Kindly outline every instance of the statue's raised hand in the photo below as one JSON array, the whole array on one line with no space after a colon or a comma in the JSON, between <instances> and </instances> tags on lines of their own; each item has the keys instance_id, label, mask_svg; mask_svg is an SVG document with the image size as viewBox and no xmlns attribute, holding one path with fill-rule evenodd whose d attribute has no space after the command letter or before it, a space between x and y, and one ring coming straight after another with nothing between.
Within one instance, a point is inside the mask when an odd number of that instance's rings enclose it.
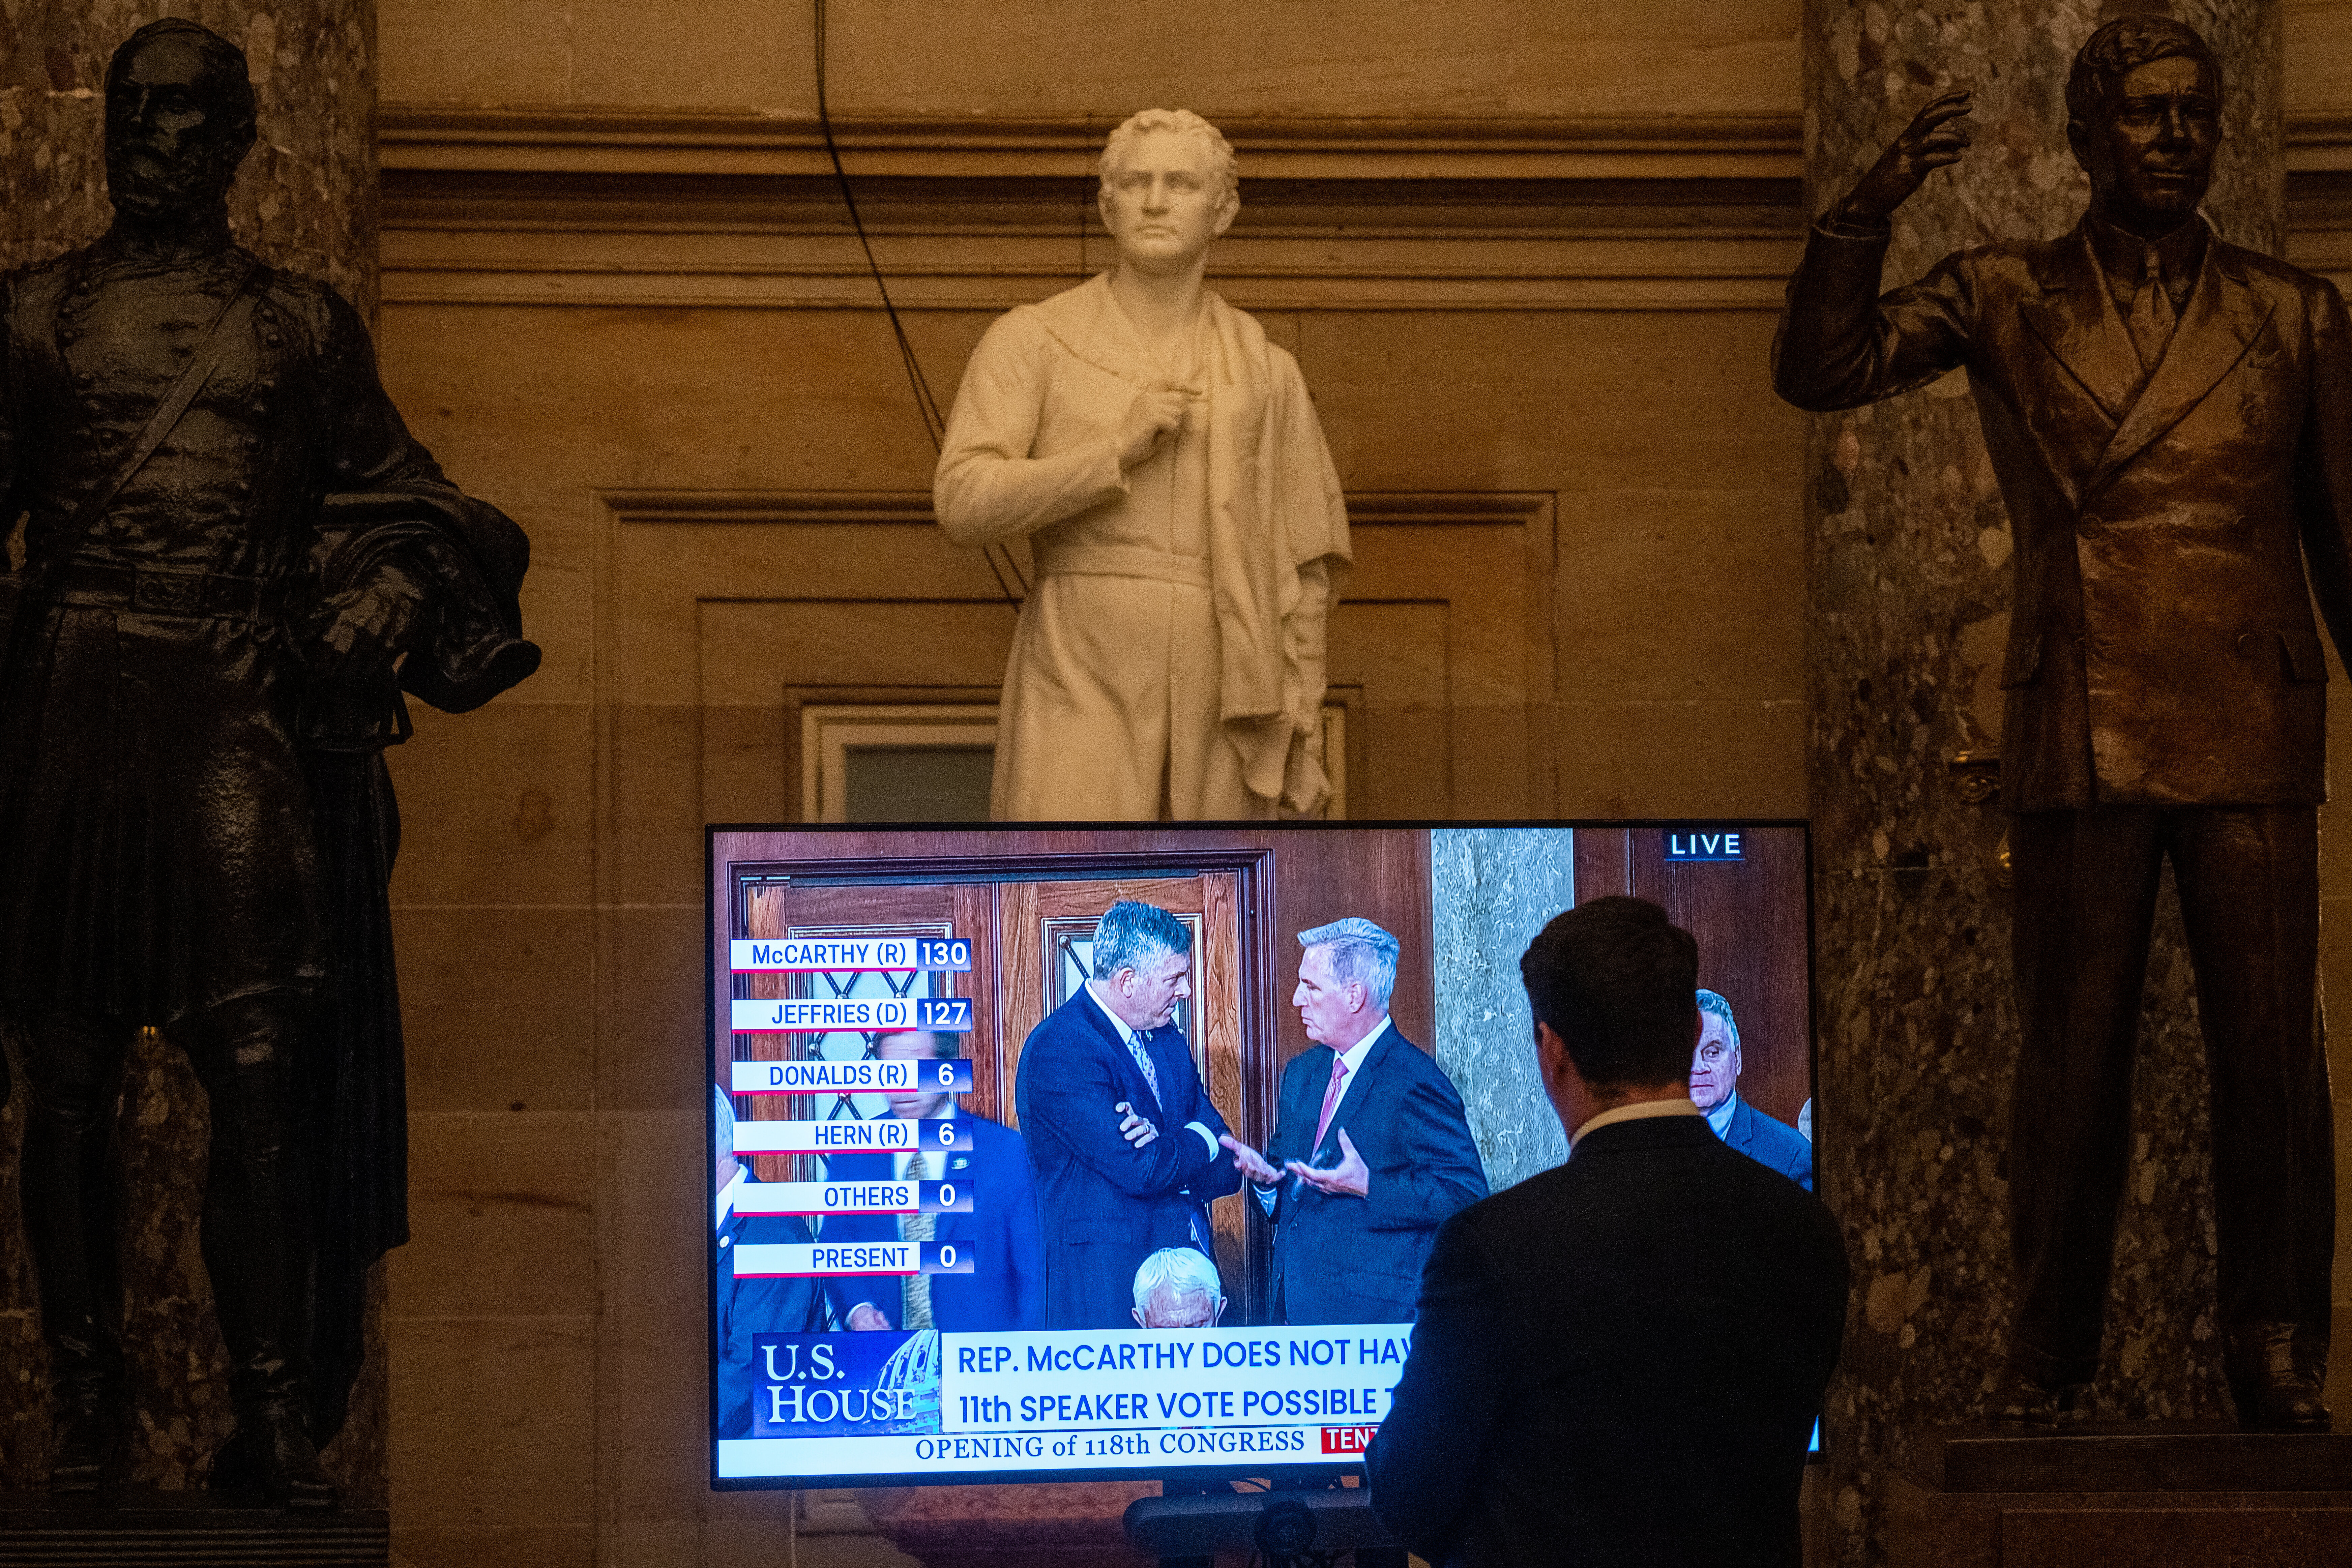
<instances>
[{"instance_id":1,"label":"statue's raised hand","mask_svg":"<svg viewBox=\"0 0 2352 1568\"><path fill-rule=\"evenodd\" d=\"M1971 111L1970 89L1963 89L1938 96L1925 106L1842 203L1835 215L1842 221L1874 225L1883 223L1917 190L1930 172L1957 163L1971 140L1968 127L1954 122Z\"/></svg>"}]
</instances>

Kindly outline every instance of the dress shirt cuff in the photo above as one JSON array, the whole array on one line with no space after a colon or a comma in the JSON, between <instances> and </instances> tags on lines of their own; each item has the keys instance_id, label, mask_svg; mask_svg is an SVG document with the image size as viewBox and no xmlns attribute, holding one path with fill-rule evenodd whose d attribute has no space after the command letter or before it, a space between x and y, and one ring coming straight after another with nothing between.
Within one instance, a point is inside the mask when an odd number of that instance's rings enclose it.
<instances>
[{"instance_id":1,"label":"dress shirt cuff","mask_svg":"<svg viewBox=\"0 0 2352 1568\"><path fill-rule=\"evenodd\" d=\"M1874 221L1847 216L1843 200L1822 214L1813 226L1817 233L1841 240L1885 243L1891 240L1891 222L1884 219Z\"/></svg>"},{"instance_id":2,"label":"dress shirt cuff","mask_svg":"<svg viewBox=\"0 0 2352 1568\"><path fill-rule=\"evenodd\" d=\"M1280 1190L1279 1185L1269 1186L1260 1185L1253 1182L1251 1185L1252 1192L1263 1211L1270 1217L1276 1207Z\"/></svg>"},{"instance_id":3,"label":"dress shirt cuff","mask_svg":"<svg viewBox=\"0 0 2352 1568\"><path fill-rule=\"evenodd\" d=\"M1185 1124L1188 1129L1195 1132L1201 1137L1212 1161L1219 1155L1220 1146L1214 1133L1202 1122L1195 1121Z\"/></svg>"}]
</instances>

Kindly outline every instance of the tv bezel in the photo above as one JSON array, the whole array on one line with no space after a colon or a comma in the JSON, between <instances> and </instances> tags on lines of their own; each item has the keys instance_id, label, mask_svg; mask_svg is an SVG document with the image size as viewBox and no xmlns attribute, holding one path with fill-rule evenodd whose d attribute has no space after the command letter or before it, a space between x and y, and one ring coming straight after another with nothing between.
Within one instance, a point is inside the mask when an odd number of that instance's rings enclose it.
<instances>
[{"instance_id":1,"label":"tv bezel","mask_svg":"<svg viewBox=\"0 0 2352 1568\"><path fill-rule=\"evenodd\" d=\"M1802 844L1806 984L1806 1076L1810 1092L1819 1101L1819 1014L1812 841L1809 818L1717 816L1707 817L1444 819L1237 822L728 823L704 825L704 1029L698 1055L696 1094L702 1108L705 1144L695 1203L707 1214L711 1201L707 1179L716 1162L716 1121L708 1089L718 1030L721 918L733 929L736 889L721 889L717 847L721 834L815 835L1064 832L1291 833L1369 830L1559 829L1580 831L1794 828ZM1223 1481L1263 1479L1272 1483L1327 1483L1365 1474L1363 1458L1285 1465L1249 1462L1075 1468L964 1470L742 1477L719 1474L719 1362L714 1338L719 1249L716 1230L706 1228L699 1336L706 1388L704 1436L710 1490L724 1491L1156 1480L1194 1487ZM838 866L846 873L884 872L899 859L871 855L816 858L808 863ZM1213 851L1132 851L1134 858L1164 864L1189 855L1231 858L1230 847ZM1806 1455L1808 1465L1821 1463L1828 1448L1829 1413L1823 1409L1816 1429L1821 1440ZM1813 1139L1816 1193L1822 1186L1819 1137ZM906 859L950 862L970 856L927 855ZM1035 857L1041 869L1061 857L1045 852ZM824 1436L795 1440L823 1444Z\"/></svg>"}]
</instances>

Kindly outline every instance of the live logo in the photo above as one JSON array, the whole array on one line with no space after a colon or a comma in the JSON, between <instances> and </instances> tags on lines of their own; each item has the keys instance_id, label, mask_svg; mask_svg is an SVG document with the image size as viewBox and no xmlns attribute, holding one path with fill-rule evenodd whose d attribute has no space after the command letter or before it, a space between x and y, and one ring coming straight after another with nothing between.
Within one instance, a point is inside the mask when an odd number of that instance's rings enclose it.
<instances>
[{"instance_id":1,"label":"live logo","mask_svg":"<svg viewBox=\"0 0 2352 1568\"><path fill-rule=\"evenodd\" d=\"M1665 834L1665 859L1670 862L1738 862L1744 860L1743 836L1740 830L1717 828L1702 830L1669 831Z\"/></svg>"},{"instance_id":2,"label":"live logo","mask_svg":"<svg viewBox=\"0 0 2352 1568\"><path fill-rule=\"evenodd\" d=\"M1361 1453L1367 1448L1377 1429L1373 1425L1321 1428L1321 1452L1326 1454Z\"/></svg>"}]
</instances>

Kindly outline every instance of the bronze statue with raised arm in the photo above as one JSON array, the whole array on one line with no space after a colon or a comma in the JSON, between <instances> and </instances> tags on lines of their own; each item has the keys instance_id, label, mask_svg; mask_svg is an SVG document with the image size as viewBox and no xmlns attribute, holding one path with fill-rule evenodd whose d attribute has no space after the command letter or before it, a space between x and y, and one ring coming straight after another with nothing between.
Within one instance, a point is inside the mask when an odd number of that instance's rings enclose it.
<instances>
[{"instance_id":1,"label":"bronze statue with raised arm","mask_svg":"<svg viewBox=\"0 0 2352 1568\"><path fill-rule=\"evenodd\" d=\"M2066 88L2067 141L2091 180L2090 210L2068 235L1979 246L1947 257L1917 282L1878 294L1891 216L1933 170L1964 155L1966 91L1932 101L1811 234L1775 348L1776 388L1799 407L1829 412L1896 395L1964 366L2016 539L2000 774L2015 870L2014 970L2022 1023L2009 1172L2019 1306L1997 1415L2033 1425L2053 1420L2094 1375L2128 1149L2128 1092L2160 866L2168 855L2179 890L2210 1068L2220 1308L2229 1381L2246 1427L2323 1428L2335 1195L2329 1088L2317 1023L2317 807L2324 797L2325 656L2310 605L2315 600L2339 650L2352 650L2352 324L2332 284L2221 239L2199 215L2220 136L2222 74L2204 39L2171 18L2135 15L2103 25L2077 53Z\"/></svg>"},{"instance_id":2,"label":"bronze statue with raised arm","mask_svg":"<svg viewBox=\"0 0 2352 1568\"><path fill-rule=\"evenodd\" d=\"M152 1026L185 1050L208 1097L212 1136L201 1235L238 1425L212 1468L215 1487L301 1507L336 1500L315 1449L338 1429L361 1359L366 1269L406 1233L403 1074L385 890L399 829L381 751L406 732L402 689L451 712L474 707L532 672L540 651L520 637L518 601L529 542L503 513L460 492L412 437L381 386L365 326L332 289L268 266L232 242L225 198L256 136L256 104L243 52L195 23L167 19L140 29L115 53L106 75L106 167L113 225L97 241L0 279L0 476L10 559L0 579L0 1002L23 1047L23 1222L55 1377L50 1482L64 1491L98 1488L125 1415L110 1148L116 1089L136 1032Z\"/></svg>"}]
</instances>

